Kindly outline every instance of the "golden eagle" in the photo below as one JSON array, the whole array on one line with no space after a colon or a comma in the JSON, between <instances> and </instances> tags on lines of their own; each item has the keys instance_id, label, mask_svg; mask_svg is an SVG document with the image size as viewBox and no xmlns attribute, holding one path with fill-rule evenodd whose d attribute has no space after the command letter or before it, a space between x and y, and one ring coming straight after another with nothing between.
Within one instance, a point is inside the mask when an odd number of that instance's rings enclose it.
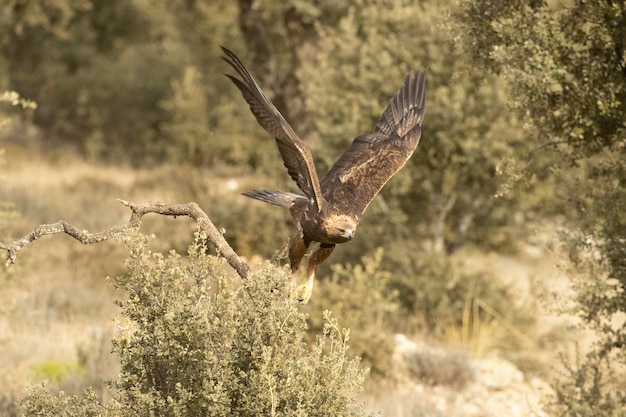
<instances>
[{"instance_id":1,"label":"golden eagle","mask_svg":"<svg viewBox=\"0 0 626 417\"><path fill-rule=\"evenodd\" d=\"M350 241L353 237L361 216L372 200L393 175L404 166L415 150L420 140L422 123L425 110L425 84L426 70L408 74L402 86L390 101L372 132L358 136L320 182L317 175L311 151L267 97L238 57L223 46L224 59L236 71L240 78L227 75L239 89L259 124L274 137L286 168L304 195L281 191L253 190L242 195L289 209L298 230L289 243L289 260L293 277L292 290L299 301L306 303L310 299L316 269L332 252L336 244ZM320 244L309 257L306 284L297 287L294 277L312 241Z\"/></svg>"}]
</instances>

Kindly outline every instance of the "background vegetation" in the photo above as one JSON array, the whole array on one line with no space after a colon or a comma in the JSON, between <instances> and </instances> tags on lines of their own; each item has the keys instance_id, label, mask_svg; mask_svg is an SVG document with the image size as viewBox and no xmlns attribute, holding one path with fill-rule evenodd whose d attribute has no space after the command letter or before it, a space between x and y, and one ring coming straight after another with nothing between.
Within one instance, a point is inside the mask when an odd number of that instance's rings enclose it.
<instances>
[{"instance_id":1,"label":"background vegetation","mask_svg":"<svg viewBox=\"0 0 626 417\"><path fill-rule=\"evenodd\" d=\"M111 384L115 397L103 407L91 388L81 395L51 397L39 389L19 405L25 415L155 415L161 416L290 415L335 415L356 416L365 415L355 398L366 372L358 367L358 360L347 358L348 331L341 329L330 313L325 314L326 323L312 350L305 343L306 316L279 291L271 291L284 282L285 275L268 269L248 277L243 287L235 285L234 277L220 272L222 260L208 254L200 239L191 246L188 259L171 252L168 256L152 253L146 248L147 238L124 236L124 240L131 252L127 273L114 281L114 285L128 293L127 301L119 302L122 312L119 335L113 339L113 350L121 360L120 378Z\"/></svg>"},{"instance_id":2,"label":"background vegetation","mask_svg":"<svg viewBox=\"0 0 626 417\"><path fill-rule=\"evenodd\" d=\"M321 175L359 133L369 131L408 71L429 66L427 113L421 146L406 166L374 201L363 219L355 241L338 249L321 271L312 304L299 310L309 314L307 336L304 317L289 323L291 343L314 348L292 351L284 366L315 353L315 335L324 334L323 310L330 309L351 330L351 354L362 357L375 378L390 378L395 331L457 345L478 355L498 350L526 370L546 372L535 350L555 347L552 340L523 337L537 331L536 287L524 299L505 274L475 265L487 253L520 257L526 247L546 242L570 256L576 302L568 307L599 335L594 345L565 365L555 381L554 415L618 415L623 412L624 318L624 164L626 83L626 6L621 2L419 1L385 0L339 1L246 1L53 0L9 2L0 15L0 91L15 91L39 104L37 109L18 109L5 103L0 111L12 120L0 133L7 155L0 201L10 201L22 217L16 219L7 205L0 206L0 241L10 241L36 224L63 218L89 230L116 225L125 214L122 208L104 209L115 198L199 202L241 255L282 262L290 228L285 213L244 200L238 192L254 187L294 189L280 162L273 142L257 125L240 95L222 74L229 69L219 58L221 43L239 53L280 110L311 147ZM38 407L91 407L95 402L118 404L142 403L152 410L203 407L196 399L216 396L216 402L242 395L197 385L214 377L186 374L180 386L141 386L152 366L161 366L165 373L196 366L182 363L137 364L156 339L128 347L112 326L101 326L99 318L115 311L100 295L125 302L123 311L140 325L152 310L150 303L133 305L132 277L166 281L175 264L140 272L130 257L125 273L121 261L128 256L117 244L78 249L74 244L24 259L18 276L33 268L43 275L30 281L3 273L1 288L11 302L3 313L7 321L21 314L25 324L41 323L23 312L45 311L55 324L81 320L94 331L83 337L82 355L25 365L47 376L55 388L77 393L90 384L94 390L83 397L48 397L37 390L23 406L24 413ZM193 224L156 219L145 226L160 237L150 243L150 251L186 253ZM108 392L101 381L115 377L117 368L107 363L108 340L114 338L122 376ZM202 296L203 286L171 286L181 304ZM363 375L351 367L342 396L351 400ZM259 326L241 316L228 325L231 330ZM238 358L218 372L249 372ZM291 370L262 373L271 387ZM270 316L296 311L271 301ZM207 335L191 327L184 335L200 343ZM221 276L213 266L201 265L208 281ZM188 319L210 321L211 306ZM200 357L216 350L214 345L202 345L195 350ZM108 285L101 282L105 275L127 277ZM163 315L180 313L173 304L163 307ZM203 369L212 370L209 356L199 359ZM278 281L282 275L274 269L266 278ZM6 333L25 344L25 334ZM39 298L19 297L36 289ZM240 303L233 297L223 308Z\"/></svg>"},{"instance_id":3,"label":"background vegetation","mask_svg":"<svg viewBox=\"0 0 626 417\"><path fill-rule=\"evenodd\" d=\"M558 212L569 214L565 239L577 269L584 271L583 278L576 282L577 293L575 310L585 324L601 335L590 351L567 369L557 388L559 412L569 415L620 415L625 412L623 382L624 349L626 333L624 287L626 283L624 232L624 189L626 122L626 3L610 1L591 3L576 0L566 7L539 1L526 4L509 2L496 6L489 2L465 2L458 16L463 26L464 39L473 60L500 74L507 82L514 106L527 114L531 127L528 134L538 138L544 148L551 147L553 156L547 164L560 184L551 203Z\"/></svg>"}]
</instances>

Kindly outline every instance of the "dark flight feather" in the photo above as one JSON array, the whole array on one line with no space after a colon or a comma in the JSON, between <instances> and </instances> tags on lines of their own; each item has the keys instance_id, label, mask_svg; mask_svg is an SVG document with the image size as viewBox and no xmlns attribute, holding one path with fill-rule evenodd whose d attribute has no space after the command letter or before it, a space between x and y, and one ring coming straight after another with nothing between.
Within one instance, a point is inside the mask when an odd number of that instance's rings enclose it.
<instances>
[{"instance_id":1,"label":"dark flight feather","mask_svg":"<svg viewBox=\"0 0 626 417\"><path fill-rule=\"evenodd\" d=\"M277 144L285 166L289 174L306 196L317 205L318 211L322 209L323 201L319 182L310 150L294 131L289 124L265 95L252 76L235 54L226 48L221 47L226 56L222 58L238 73L242 80L226 74L240 90L243 96L260 125L275 138Z\"/></svg>"},{"instance_id":2,"label":"dark flight feather","mask_svg":"<svg viewBox=\"0 0 626 417\"><path fill-rule=\"evenodd\" d=\"M418 145L421 135L421 125L425 110L425 70L407 76L402 87L389 102L379 121L372 132L359 136L337 161L325 176L321 183L322 195L329 205L359 218L373 199L394 174L403 167Z\"/></svg>"}]
</instances>

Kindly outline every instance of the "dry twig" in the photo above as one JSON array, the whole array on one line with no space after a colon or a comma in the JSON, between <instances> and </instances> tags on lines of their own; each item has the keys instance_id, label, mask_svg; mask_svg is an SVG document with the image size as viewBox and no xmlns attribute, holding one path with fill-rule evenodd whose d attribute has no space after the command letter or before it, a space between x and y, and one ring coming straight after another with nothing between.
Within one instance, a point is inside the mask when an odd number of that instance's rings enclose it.
<instances>
[{"instance_id":1,"label":"dry twig","mask_svg":"<svg viewBox=\"0 0 626 417\"><path fill-rule=\"evenodd\" d=\"M211 221L206 213L194 202L183 204L167 204L158 202L134 203L122 200L117 200L131 209L132 213L128 223L111 227L99 233L90 233L85 230L81 230L63 220L50 224L37 225L32 231L22 238L7 245L0 242L0 249L8 251L8 256L6 262L7 266L15 263L19 251L29 244L45 235L65 233L84 244L98 243L120 235L126 232L139 227L143 216L150 213L176 217L181 216L188 216L197 222L199 231L205 235L216 248L218 253L232 266L241 278L246 278L250 270L248 265L241 259L224 238L222 234Z\"/></svg>"}]
</instances>

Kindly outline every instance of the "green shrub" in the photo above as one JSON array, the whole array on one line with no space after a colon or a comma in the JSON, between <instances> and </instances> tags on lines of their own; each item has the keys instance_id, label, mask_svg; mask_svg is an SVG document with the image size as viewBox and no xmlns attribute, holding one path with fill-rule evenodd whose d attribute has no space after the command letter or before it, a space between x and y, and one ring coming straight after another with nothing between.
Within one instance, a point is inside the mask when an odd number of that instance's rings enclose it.
<instances>
[{"instance_id":1,"label":"green shrub","mask_svg":"<svg viewBox=\"0 0 626 417\"><path fill-rule=\"evenodd\" d=\"M561 361L562 369L553 382L557 401L552 406L552 410L555 415L582 417L621 417L626 415L626 357L624 348L626 341L626 328L624 320L624 291L623 284L625 277L607 258L607 250L611 245L607 234L601 244L596 243L601 240L594 236L584 235L578 231L567 231L564 236L571 263L568 273L572 287L575 292L574 303L567 306L564 302L560 309L580 318L580 322L577 327L594 335L594 341L581 352L577 351L573 359L562 354ZM616 226L613 232L620 229Z\"/></svg>"},{"instance_id":2,"label":"green shrub","mask_svg":"<svg viewBox=\"0 0 626 417\"><path fill-rule=\"evenodd\" d=\"M83 395L75 395L69 396L62 392L55 396L51 396L48 392L46 384L38 386L32 386L29 398L18 403L22 415L27 416L53 417L64 416L70 417L77 416L87 416L91 417L108 415L107 410L100 405L96 395L91 389L87 389Z\"/></svg>"},{"instance_id":3,"label":"green shrub","mask_svg":"<svg viewBox=\"0 0 626 417\"><path fill-rule=\"evenodd\" d=\"M365 413L355 399L367 371L359 368L357 359L347 359L349 331L341 329L329 312L324 313L325 325L313 346L305 342L307 318L285 295L284 289L289 277L281 270L274 268L264 269L252 275L241 284L231 274L223 273L223 260L206 254L207 248L197 241L190 249L188 258L174 252L164 255L146 250L147 238L129 238L125 240L131 253L126 274L114 280L114 286L128 293L127 300L118 302L123 312L119 322L119 335L113 340L113 350L120 357L121 371L119 379L110 383L113 399L103 406L91 390L80 396L49 396L37 390L20 404L23 415L65 415L80 416L105 415L128 416L297 416L361 416Z\"/></svg>"},{"instance_id":4,"label":"green shrub","mask_svg":"<svg viewBox=\"0 0 626 417\"><path fill-rule=\"evenodd\" d=\"M562 356L562 361L565 369L554 382L555 396L555 402L550 405L552 414L567 417L621 417L626 415L626 392L624 386L625 378L619 362L623 353L618 351L608 353L593 351L583 356L577 355L573 362Z\"/></svg>"},{"instance_id":5,"label":"green shrub","mask_svg":"<svg viewBox=\"0 0 626 417\"><path fill-rule=\"evenodd\" d=\"M501 282L493 272L469 266L464 262L463 253L456 257L424 252L419 254L412 260L416 273L410 276L394 276L389 285L398 291L400 307L396 317L404 321L396 320L395 327L404 332L409 333L413 332L424 333L437 339L460 342L465 348L482 354L494 349L515 353L527 341L523 334L535 324L534 312L526 305L520 305L511 286Z\"/></svg>"},{"instance_id":6,"label":"green shrub","mask_svg":"<svg viewBox=\"0 0 626 417\"><path fill-rule=\"evenodd\" d=\"M429 348L419 349L404 355L404 361L411 377L423 383L434 386L441 385L449 386L457 389L461 389L474 380L474 372L470 364L469 358L466 352L462 351L449 350Z\"/></svg>"},{"instance_id":7,"label":"green shrub","mask_svg":"<svg viewBox=\"0 0 626 417\"><path fill-rule=\"evenodd\" d=\"M392 356L394 351L393 330L390 326L390 317L398 311L397 292L387 288L392 275L381 267L383 250L379 249L372 255L363 256L359 264L333 265L329 279L319 279L310 305L312 330L320 331L324 325L319 309L330 309L348 328L359 329L352 339L352 352L362 358L365 364L370 367L375 375L390 377Z\"/></svg>"}]
</instances>

